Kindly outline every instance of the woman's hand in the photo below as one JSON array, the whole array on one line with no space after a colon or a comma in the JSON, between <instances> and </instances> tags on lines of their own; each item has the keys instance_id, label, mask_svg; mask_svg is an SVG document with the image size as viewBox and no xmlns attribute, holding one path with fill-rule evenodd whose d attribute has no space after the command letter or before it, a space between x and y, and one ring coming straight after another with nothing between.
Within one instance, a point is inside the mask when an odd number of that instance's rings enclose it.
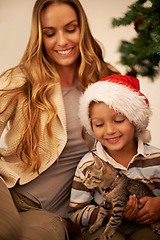
<instances>
[{"instance_id":1,"label":"woman's hand","mask_svg":"<svg viewBox=\"0 0 160 240\"><path fill-rule=\"evenodd\" d=\"M160 197L146 197L148 196L141 198L138 203L138 208L141 210L139 210L137 215L136 216L135 221L140 224L145 225L149 225L157 221L160 217Z\"/></svg>"},{"instance_id":2,"label":"woman's hand","mask_svg":"<svg viewBox=\"0 0 160 240\"><path fill-rule=\"evenodd\" d=\"M134 220L136 217L138 213L138 201L136 197L136 195L130 195L129 198L129 202L128 200L127 205L125 210L124 217L125 219L130 221L134 221Z\"/></svg>"}]
</instances>

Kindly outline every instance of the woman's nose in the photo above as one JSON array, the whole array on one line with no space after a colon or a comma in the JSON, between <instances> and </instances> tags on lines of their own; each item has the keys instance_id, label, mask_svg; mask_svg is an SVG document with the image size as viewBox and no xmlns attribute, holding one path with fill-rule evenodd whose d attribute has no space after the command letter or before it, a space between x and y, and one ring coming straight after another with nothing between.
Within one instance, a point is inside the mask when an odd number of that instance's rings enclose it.
<instances>
[{"instance_id":1,"label":"woman's nose","mask_svg":"<svg viewBox=\"0 0 160 240\"><path fill-rule=\"evenodd\" d=\"M65 33L59 33L58 35L58 39L57 39L59 47L60 46L65 46L67 43L67 39Z\"/></svg>"}]
</instances>

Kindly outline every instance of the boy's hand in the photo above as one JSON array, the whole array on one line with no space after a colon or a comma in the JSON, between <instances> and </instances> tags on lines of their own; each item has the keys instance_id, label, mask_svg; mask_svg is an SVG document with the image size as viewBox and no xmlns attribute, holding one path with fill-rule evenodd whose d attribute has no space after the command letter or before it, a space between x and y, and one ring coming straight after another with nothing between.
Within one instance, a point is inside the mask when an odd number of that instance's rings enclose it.
<instances>
[{"instance_id":1,"label":"boy's hand","mask_svg":"<svg viewBox=\"0 0 160 240\"><path fill-rule=\"evenodd\" d=\"M129 202L128 200L126 208L125 210L124 217L126 220L133 221L136 217L138 213L138 202L136 196L137 195L130 195L129 198Z\"/></svg>"},{"instance_id":2,"label":"boy's hand","mask_svg":"<svg viewBox=\"0 0 160 240\"><path fill-rule=\"evenodd\" d=\"M160 217L160 197L146 197L148 196L141 198L138 203L139 211L135 219L136 222L143 225L149 225L157 221Z\"/></svg>"}]
</instances>

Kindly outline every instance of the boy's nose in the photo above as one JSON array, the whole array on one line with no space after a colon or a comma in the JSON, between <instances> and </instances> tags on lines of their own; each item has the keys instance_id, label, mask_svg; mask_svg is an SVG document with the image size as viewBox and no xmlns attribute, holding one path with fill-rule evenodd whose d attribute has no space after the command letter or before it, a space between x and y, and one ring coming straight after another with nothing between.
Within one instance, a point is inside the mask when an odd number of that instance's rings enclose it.
<instances>
[{"instance_id":1,"label":"boy's nose","mask_svg":"<svg viewBox=\"0 0 160 240\"><path fill-rule=\"evenodd\" d=\"M107 123L106 125L106 129L105 129L107 134L110 134L108 135L115 133L115 128L114 124L110 123Z\"/></svg>"}]
</instances>

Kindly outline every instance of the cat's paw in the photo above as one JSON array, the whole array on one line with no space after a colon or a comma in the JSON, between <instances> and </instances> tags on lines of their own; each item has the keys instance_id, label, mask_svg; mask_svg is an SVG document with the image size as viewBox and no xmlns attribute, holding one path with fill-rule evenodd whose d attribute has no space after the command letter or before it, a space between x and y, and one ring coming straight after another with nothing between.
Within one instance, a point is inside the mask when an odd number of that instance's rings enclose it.
<instances>
[{"instance_id":1,"label":"cat's paw","mask_svg":"<svg viewBox=\"0 0 160 240\"><path fill-rule=\"evenodd\" d=\"M100 237L97 239L102 240L110 240L111 239L113 235L110 235L110 237L107 233L107 236L105 232L103 233L102 233Z\"/></svg>"},{"instance_id":2,"label":"cat's paw","mask_svg":"<svg viewBox=\"0 0 160 240\"><path fill-rule=\"evenodd\" d=\"M155 234L156 233L158 235L160 235L160 222L157 223L156 221L156 223L152 225L152 228Z\"/></svg>"},{"instance_id":3,"label":"cat's paw","mask_svg":"<svg viewBox=\"0 0 160 240\"><path fill-rule=\"evenodd\" d=\"M106 235L102 234L98 239L99 240L108 240L109 239Z\"/></svg>"},{"instance_id":4,"label":"cat's paw","mask_svg":"<svg viewBox=\"0 0 160 240\"><path fill-rule=\"evenodd\" d=\"M91 234L93 233L100 227L96 225L92 225L91 227L90 225L89 232Z\"/></svg>"},{"instance_id":5,"label":"cat's paw","mask_svg":"<svg viewBox=\"0 0 160 240\"><path fill-rule=\"evenodd\" d=\"M158 235L160 235L160 229L156 229L156 230L153 231Z\"/></svg>"}]
</instances>

